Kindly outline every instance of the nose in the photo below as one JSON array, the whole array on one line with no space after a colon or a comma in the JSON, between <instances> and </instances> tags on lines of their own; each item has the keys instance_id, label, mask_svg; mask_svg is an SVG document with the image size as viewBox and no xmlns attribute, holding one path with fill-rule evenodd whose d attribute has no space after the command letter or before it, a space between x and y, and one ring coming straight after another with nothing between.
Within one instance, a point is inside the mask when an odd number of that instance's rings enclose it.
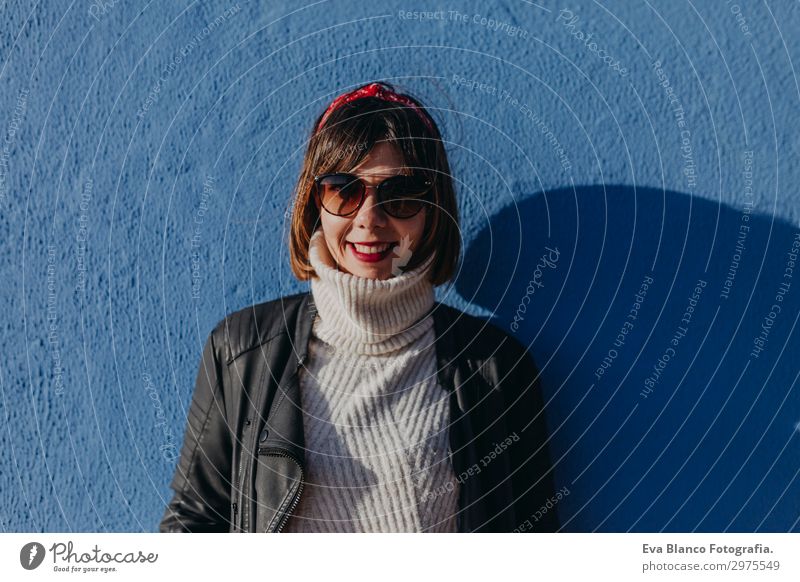
<instances>
[{"instance_id":1,"label":"nose","mask_svg":"<svg viewBox=\"0 0 800 582\"><path fill-rule=\"evenodd\" d=\"M368 227L382 227L386 225L388 218L379 202L374 186L367 186L367 190L363 204L359 209L354 219L355 226Z\"/></svg>"}]
</instances>

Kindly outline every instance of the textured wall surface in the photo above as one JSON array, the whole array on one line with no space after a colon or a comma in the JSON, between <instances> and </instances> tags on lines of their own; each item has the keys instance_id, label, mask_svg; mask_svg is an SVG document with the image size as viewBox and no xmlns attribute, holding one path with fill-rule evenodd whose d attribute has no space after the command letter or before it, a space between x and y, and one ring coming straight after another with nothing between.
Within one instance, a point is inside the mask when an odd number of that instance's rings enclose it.
<instances>
[{"instance_id":1,"label":"textured wall surface","mask_svg":"<svg viewBox=\"0 0 800 582\"><path fill-rule=\"evenodd\" d=\"M0 371L0 525L4 531L154 531L162 514L205 336L223 315L246 305L309 289L288 270L285 215L313 118L342 90L377 79L390 80L427 103L445 135L459 198L465 266L454 283L436 290L440 300L491 320L528 344L541 370L558 485L570 493L554 504L567 531L800 531L800 399L798 355L800 193L799 9L796 2L651 1L573 2L220 2L83 0L75 2L7 2L2 9L0 60L0 220L4 359Z\"/></svg>"}]
</instances>

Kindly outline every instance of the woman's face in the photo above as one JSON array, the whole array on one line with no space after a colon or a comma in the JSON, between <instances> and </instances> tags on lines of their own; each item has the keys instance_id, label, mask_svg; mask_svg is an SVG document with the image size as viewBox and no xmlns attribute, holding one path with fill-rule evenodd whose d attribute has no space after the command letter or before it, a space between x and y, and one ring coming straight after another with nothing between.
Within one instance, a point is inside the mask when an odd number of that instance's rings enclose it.
<instances>
[{"instance_id":1,"label":"woman's face","mask_svg":"<svg viewBox=\"0 0 800 582\"><path fill-rule=\"evenodd\" d=\"M375 186L388 177L403 173L404 161L398 149L388 142L378 142L357 167L348 171L363 179L368 187L363 205L353 215L342 217L327 212L324 208L320 210L321 224L328 250L341 271L364 278L387 279L402 273L400 269L410 261L413 251L421 246L428 205L413 217L406 219L399 219L389 216L377 202ZM382 259L374 260L380 253L361 254L352 243L377 242L390 244L390 250Z\"/></svg>"}]
</instances>

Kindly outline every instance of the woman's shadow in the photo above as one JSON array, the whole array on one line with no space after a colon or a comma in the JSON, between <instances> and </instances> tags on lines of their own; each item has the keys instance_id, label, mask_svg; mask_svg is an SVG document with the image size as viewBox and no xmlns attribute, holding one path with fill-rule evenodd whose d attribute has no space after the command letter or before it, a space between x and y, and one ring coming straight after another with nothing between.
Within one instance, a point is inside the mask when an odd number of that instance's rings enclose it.
<instances>
[{"instance_id":1,"label":"woman's shadow","mask_svg":"<svg viewBox=\"0 0 800 582\"><path fill-rule=\"evenodd\" d=\"M800 283L792 278L800 236L798 228L784 221L677 192L622 186L585 186L536 194L514 193L519 201L494 216L468 247L455 287L463 301L491 312L491 322L528 345L540 370L557 485L565 493L555 504L565 531L800 531L800 398L795 327L800 309Z\"/></svg>"}]
</instances>

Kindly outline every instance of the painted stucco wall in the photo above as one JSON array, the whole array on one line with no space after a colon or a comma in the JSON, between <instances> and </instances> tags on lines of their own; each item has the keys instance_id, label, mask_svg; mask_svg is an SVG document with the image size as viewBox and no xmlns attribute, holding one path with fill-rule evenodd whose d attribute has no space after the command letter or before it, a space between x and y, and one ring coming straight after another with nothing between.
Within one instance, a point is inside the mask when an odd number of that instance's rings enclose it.
<instances>
[{"instance_id":1,"label":"painted stucco wall","mask_svg":"<svg viewBox=\"0 0 800 582\"><path fill-rule=\"evenodd\" d=\"M288 270L285 215L312 120L341 90L377 79L388 79L426 102L445 136L459 199L465 266L453 284L436 290L440 300L488 319L528 344L541 371L558 486L568 493L554 503L567 531L783 531L800 529L800 400L797 325L800 301L798 189L800 9L792 2L412 2L87 1L4 4L0 53L0 222L4 356L0 374L0 490L2 531L154 531L164 509L205 336L225 314L254 303L309 289Z\"/></svg>"}]
</instances>

